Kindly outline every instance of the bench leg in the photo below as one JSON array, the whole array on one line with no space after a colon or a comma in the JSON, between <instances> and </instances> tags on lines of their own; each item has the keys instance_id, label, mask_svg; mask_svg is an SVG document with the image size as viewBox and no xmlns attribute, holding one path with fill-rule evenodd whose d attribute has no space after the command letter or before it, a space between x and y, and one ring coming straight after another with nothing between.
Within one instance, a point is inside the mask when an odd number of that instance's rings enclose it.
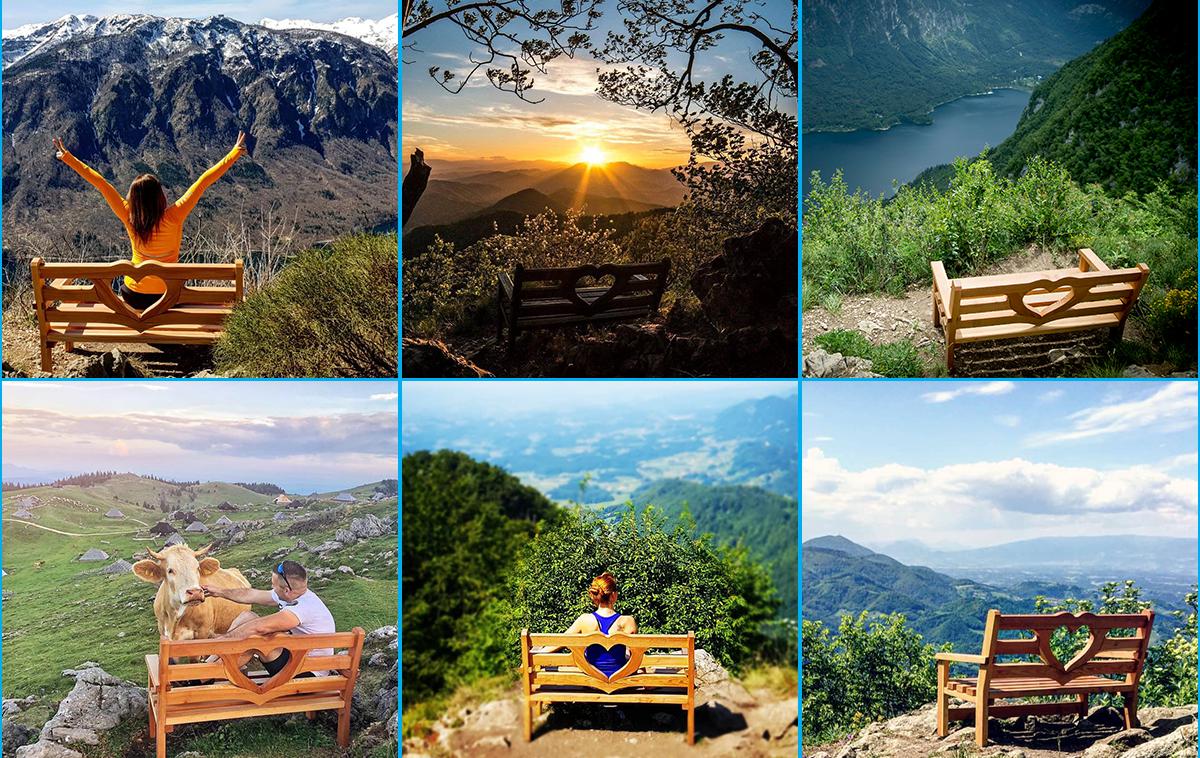
<instances>
[{"instance_id":1,"label":"bench leg","mask_svg":"<svg viewBox=\"0 0 1200 758\"><path fill-rule=\"evenodd\" d=\"M52 343L46 340L42 340L40 354L41 352L41 370L48 373L52 372L53 368L52 349Z\"/></svg>"},{"instance_id":2,"label":"bench leg","mask_svg":"<svg viewBox=\"0 0 1200 758\"><path fill-rule=\"evenodd\" d=\"M312 721L316 719L317 713L316 711L307 711L305 713L307 720Z\"/></svg>"},{"instance_id":3,"label":"bench leg","mask_svg":"<svg viewBox=\"0 0 1200 758\"><path fill-rule=\"evenodd\" d=\"M937 737L944 737L948 734L949 724L948 712L949 704L949 695L945 688L947 683L949 667L938 664L938 684L936 706Z\"/></svg>"},{"instance_id":4,"label":"bench leg","mask_svg":"<svg viewBox=\"0 0 1200 758\"><path fill-rule=\"evenodd\" d=\"M64 350L67 353L74 353L74 342L63 342Z\"/></svg>"},{"instance_id":5,"label":"bench leg","mask_svg":"<svg viewBox=\"0 0 1200 758\"><path fill-rule=\"evenodd\" d=\"M978 747L982 748L986 747L988 739L988 698L984 697L980 692L977 696L975 721L976 735L976 742Z\"/></svg>"},{"instance_id":6,"label":"bench leg","mask_svg":"<svg viewBox=\"0 0 1200 758\"><path fill-rule=\"evenodd\" d=\"M1080 719L1084 719L1088 716L1089 702L1089 695L1086 693L1081 693L1078 695L1079 705L1078 715Z\"/></svg>"},{"instance_id":7,"label":"bench leg","mask_svg":"<svg viewBox=\"0 0 1200 758\"><path fill-rule=\"evenodd\" d=\"M938 297L936 281L933 285L932 298L932 321L935 328L940 328L941 326L940 316L938 304Z\"/></svg>"},{"instance_id":8,"label":"bench leg","mask_svg":"<svg viewBox=\"0 0 1200 758\"><path fill-rule=\"evenodd\" d=\"M346 706L339 712L337 730L337 742L340 747L345 748L349 747L350 741L350 708L348 702Z\"/></svg>"},{"instance_id":9,"label":"bench leg","mask_svg":"<svg viewBox=\"0 0 1200 758\"><path fill-rule=\"evenodd\" d=\"M524 704L523 713L523 734L526 742L530 742L532 738L532 710L535 706L527 700Z\"/></svg>"},{"instance_id":10,"label":"bench leg","mask_svg":"<svg viewBox=\"0 0 1200 758\"><path fill-rule=\"evenodd\" d=\"M1134 692L1130 692L1123 695L1123 709L1125 725L1125 729L1130 729L1139 728L1140 724L1137 714L1138 693Z\"/></svg>"},{"instance_id":11,"label":"bench leg","mask_svg":"<svg viewBox=\"0 0 1200 758\"><path fill-rule=\"evenodd\" d=\"M694 706L686 706L687 714L687 731L686 740L688 745L695 745L694 722Z\"/></svg>"},{"instance_id":12,"label":"bench leg","mask_svg":"<svg viewBox=\"0 0 1200 758\"><path fill-rule=\"evenodd\" d=\"M156 752L156 758L167 758L167 732L164 725L160 722L156 724L155 734Z\"/></svg>"}]
</instances>

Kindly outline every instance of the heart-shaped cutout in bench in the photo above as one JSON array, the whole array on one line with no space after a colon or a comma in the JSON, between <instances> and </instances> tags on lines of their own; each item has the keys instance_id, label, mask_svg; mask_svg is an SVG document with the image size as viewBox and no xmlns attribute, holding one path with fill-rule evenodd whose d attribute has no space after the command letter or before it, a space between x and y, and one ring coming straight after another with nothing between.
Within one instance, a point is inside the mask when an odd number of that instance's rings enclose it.
<instances>
[{"instance_id":1,"label":"heart-shaped cutout in bench","mask_svg":"<svg viewBox=\"0 0 1200 758\"><path fill-rule=\"evenodd\" d=\"M573 281L564 281L568 291L568 297L583 314L590 316L604 308L615 296L614 288L617 284L617 277L612 265L606 264L601 266L587 265L577 267L571 271L574 275ZM579 296L578 289L586 287L607 287L606 291L589 302Z\"/></svg>"},{"instance_id":2,"label":"heart-shaped cutout in bench","mask_svg":"<svg viewBox=\"0 0 1200 758\"><path fill-rule=\"evenodd\" d=\"M1067 676L1088 663L1099 653L1104 644L1107 632L1102 629L1098 635L1086 622L1066 622L1055 629L1036 630L1039 653L1045 663L1054 668L1063 675ZM1051 646L1051 640L1057 629L1064 629L1073 635L1082 629L1086 629L1088 633L1088 640L1080 651L1070 661L1065 664L1055 655Z\"/></svg>"},{"instance_id":3,"label":"heart-shaped cutout in bench","mask_svg":"<svg viewBox=\"0 0 1200 758\"><path fill-rule=\"evenodd\" d=\"M109 280L92 279L92 288L97 300L107 306L115 312L137 322L143 322L162 314L177 304L184 284L183 280L165 280L165 289L160 298L150 306L140 312L132 307L117 293L113 290ZM158 275L148 272L137 275L129 273L137 282L145 278Z\"/></svg>"},{"instance_id":4,"label":"heart-shaped cutout in bench","mask_svg":"<svg viewBox=\"0 0 1200 758\"><path fill-rule=\"evenodd\" d=\"M570 648L573 661L580 670L593 678L605 683L615 682L628 676L640 669L645 649L629 649L629 657L622 668L615 672L611 676L607 676L586 659L585 651L587 646ZM607 644L601 643L589 643L599 645L607 650L619 645L627 645L627 640L614 640Z\"/></svg>"},{"instance_id":5,"label":"heart-shaped cutout in bench","mask_svg":"<svg viewBox=\"0 0 1200 758\"><path fill-rule=\"evenodd\" d=\"M1034 282L1024 293L1009 293L1007 299L1009 307L1016 313L1024 316L1035 323L1039 324L1057 317L1074 305L1081 296L1080 288L1087 289L1086 285L1073 279L1056 281L1042 280ZM1060 298L1042 306L1034 306L1027 303L1025 299L1042 293L1052 293L1065 286L1070 287Z\"/></svg>"},{"instance_id":6,"label":"heart-shaped cutout in bench","mask_svg":"<svg viewBox=\"0 0 1200 758\"><path fill-rule=\"evenodd\" d=\"M293 679L307 656L308 650L291 651L289 659L282 669L260 684L253 681L238 666L240 654L224 654L220 655L227 677L231 683L258 696L262 696ZM253 649L244 652L257 654L261 661L264 651ZM264 701L271 698L260 698L255 701Z\"/></svg>"}]
</instances>

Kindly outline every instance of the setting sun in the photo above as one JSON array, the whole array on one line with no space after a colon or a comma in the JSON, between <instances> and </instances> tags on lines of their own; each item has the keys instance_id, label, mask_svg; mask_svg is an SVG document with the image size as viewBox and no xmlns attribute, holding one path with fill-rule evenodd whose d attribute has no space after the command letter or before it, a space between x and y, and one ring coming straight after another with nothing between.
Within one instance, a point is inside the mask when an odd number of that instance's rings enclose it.
<instances>
[{"instance_id":1,"label":"setting sun","mask_svg":"<svg viewBox=\"0 0 1200 758\"><path fill-rule=\"evenodd\" d=\"M580 161L592 165L600 165L606 163L606 156L604 151L599 147L594 145L584 146L581 151L580 156Z\"/></svg>"}]
</instances>

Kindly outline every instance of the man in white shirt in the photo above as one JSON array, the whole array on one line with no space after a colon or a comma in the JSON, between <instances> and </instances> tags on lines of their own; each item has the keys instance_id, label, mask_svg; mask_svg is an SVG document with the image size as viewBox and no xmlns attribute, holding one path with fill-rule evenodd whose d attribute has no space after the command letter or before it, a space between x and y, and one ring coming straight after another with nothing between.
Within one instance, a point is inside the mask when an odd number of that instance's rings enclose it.
<instances>
[{"instance_id":1,"label":"man in white shirt","mask_svg":"<svg viewBox=\"0 0 1200 758\"><path fill-rule=\"evenodd\" d=\"M201 587L206 597L219 597L240 603L278 607L276 612L261 617L250 611L243 612L234 621L227 632L215 639L242 639L257 635L268 636L276 634L333 634L336 630L334 619L325 604L307 585L307 572L301 564L289 560L280 563L272 570L271 591L242 588L226 589L208 586ZM287 664L291 656L286 647L263 652L258 656L267 672L273 676ZM309 650L308 656L334 655L331 648ZM249 653L243 655L240 664L244 666L254 655ZM318 671L298 676L322 676L329 672Z\"/></svg>"}]
</instances>

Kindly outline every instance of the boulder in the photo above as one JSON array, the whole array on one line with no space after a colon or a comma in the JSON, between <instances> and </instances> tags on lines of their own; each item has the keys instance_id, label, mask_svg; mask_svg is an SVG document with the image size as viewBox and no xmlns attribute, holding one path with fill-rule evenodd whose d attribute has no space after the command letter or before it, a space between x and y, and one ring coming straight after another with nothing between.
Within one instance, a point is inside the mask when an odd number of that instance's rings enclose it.
<instances>
[{"instance_id":1,"label":"boulder","mask_svg":"<svg viewBox=\"0 0 1200 758\"><path fill-rule=\"evenodd\" d=\"M2 754L6 756L13 755L16 750L34 741L38 735L38 730L14 721L10 718L4 718L0 730L2 737Z\"/></svg>"},{"instance_id":2,"label":"boulder","mask_svg":"<svg viewBox=\"0 0 1200 758\"><path fill-rule=\"evenodd\" d=\"M353 519L349 527L337 530L334 540L345 545L349 545L365 539L386 535L393 532L393 528L388 523L371 513L363 517Z\"/></svg>"},{"instance_id":3,"label":"boulder","mask_svg":"<svg viewBox=\"0 0 1200 758\"><path fill-rule=\"evenodd\" d=\"M748 235L724 240L722 254L700 265L690 280L691 289L699 299L706 317L722 332L748 327L790 326L792 335L796 334L797 310L797 230L778 219L769 219Z\"/></svg>"},{"instance_id":4,"label":"boulder","mask_svg":"<svg viewBox=\"0 0 1200 758\"><path fill-rule=\"evenodd\" d=\"M877 378L883 376L872 371L873 365L870 360L852 356L844 356L840 353L829 353L823 349L817 348L804 355L803 364L803 376L814 378Z\"/></svg>"},{"instance_id":5,"label":"boulder","mask_svg":"<svg viewBox=\"0 0 1200 758\"><path fill-rule=\"evenodd\" d=\"M56 743L44 740L40 740L33 744L18 748L14 754L14 758L84 758L80 752L62 746Z\"/></svg>"},{"instance_id":6,"label":"boulder","mask_svg":"<svg viewBox=\"0 0 1200 758\"><path fill-rule=\"evenodd\" d=\"M118 349L115 348L109 352L88 359L78 371L78 375L87 378L144 378L149 376Z\"/></svg>"},{"instance_id":7,"label":"boulder","mask_svg":"<svg viewBox=\"0 0 1200 758\"><path fill-rule=\"evenodd\" d=\"M63 675L74 676L76 684L60 704L57 713L42 727L41 740L69 745L79 743L93 745L99 744L99 733L110 730L127 718L144 718L147 706L144 688L110 675L97 665L66 671Z\"/></svg>"},{"instance_id":8,"label":"boulder","mask_svg":"<svg viewBox=\"0 0 1200 758\"><path fill-rule=\"evenodd\" d=\"M1170 733L1139 745L1123 753L1120 758L1182 758L1197 755L1197 723L1190 723Z\"/></svg>"},{"instance_id":9,"label":"boulder","mask_svg":"<svg viewBox=\"0 0 1200 758\"><path fill-rule=\"evenodd\" d=\"M734 679L713 656L703 649L696 649L694 655L696 670L696 700L698 704L712 703L721 705L732 712L755 704L755 699L738 680Z\"/></svg>"}]
</instances>

